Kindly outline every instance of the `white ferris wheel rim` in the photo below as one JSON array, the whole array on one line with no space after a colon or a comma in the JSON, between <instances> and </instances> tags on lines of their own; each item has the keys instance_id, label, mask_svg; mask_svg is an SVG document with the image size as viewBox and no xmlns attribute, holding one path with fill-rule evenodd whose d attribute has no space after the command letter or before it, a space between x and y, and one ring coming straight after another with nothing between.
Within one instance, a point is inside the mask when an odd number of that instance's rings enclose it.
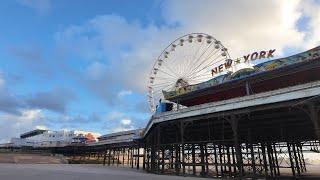
<instances>
[{"instance_id":1,"label":"white ferris wheel rim","mask_svg":"<svg viewBox=\"0 0 320 180\"><path fill-rule=\"evenodd\" d=\"M157 72L162 70L158 69L161 68L162 64L165 64L165 60L167 63L170 52L175 51L175 50L179 45L183 46L183 44L188 42L191 43L189 44L198 42L206 44L206 42L208 46L206 50L207 51L212 44L215 44L215 47L219 46L219 48L215 48L217 50L214 54L218 52L222 51L221 56L222 57L223 52L224 54L224 58L217 61L216 62L212 61L212 64L216 64L216 63L230 59L229 53L223 44L212 36L208 34L202 33L189 33L191 34L186 34L177 38L168 45L161 53L156 60L150 73L148 81L148 94L147 96L149 105L151 112L155 112L155 105L159 100L160 98L155 97L154 90L156 90L155 84L154 83L157 77ZM175 79L173 78L169 81L172 81L170 85L176 84L179 79L178 77L175 77ZM213 78L208 76L208 77L202 81L203 82ZM162 91L157 93L161 94L164 89L159 89ZM208 58L204 60L209 60L212 56ZM194 84L202 83L200 82L196 83L191 83ZM187 80L192 81L192 78ZM210 71L208 74L211 75ZM199 47L198 52L200 48L201 47ZM187 71L187 69L184 70ZM200 41L198 40L201 39ZM192 73L194 72L189 72ZM160 78L159 76L158 79Z\"/></svg>"}]
</instances>

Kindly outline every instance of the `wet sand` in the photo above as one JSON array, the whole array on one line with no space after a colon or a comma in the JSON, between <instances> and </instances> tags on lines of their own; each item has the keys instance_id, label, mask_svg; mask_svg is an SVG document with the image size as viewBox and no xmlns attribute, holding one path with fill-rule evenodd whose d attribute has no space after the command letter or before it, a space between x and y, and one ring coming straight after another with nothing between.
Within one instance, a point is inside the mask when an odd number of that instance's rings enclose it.
<instances>
[{"instance_id":1,"label":"wet sand","mask_svg":"<svg viewBox=\"0 0 320 180\"><path fill-rule=\"evenodd\" d=\"M0 153L0 163L9 163L28 164L64 164L68 163L67 160L64 159L63 156L54 156L46 154L27 154L9 153Z\"/></svg>"},{"instance_id":2,"label":"wet sand","mask_svg":"<svg viewBox=\"0 0 320 180\"><path fill-rule=\"evenodd\" d=\"M198 180L204 178L192 177L171 176L165 175L158 175L145 172L141 170L139 171L135 169L127 168L108 167L104 167L100 165L76 164L0 164L0 179L21 180L21 179L28 180L107 180L141 180L145 179L160 180Z\"/></svg>"}]
</instances>

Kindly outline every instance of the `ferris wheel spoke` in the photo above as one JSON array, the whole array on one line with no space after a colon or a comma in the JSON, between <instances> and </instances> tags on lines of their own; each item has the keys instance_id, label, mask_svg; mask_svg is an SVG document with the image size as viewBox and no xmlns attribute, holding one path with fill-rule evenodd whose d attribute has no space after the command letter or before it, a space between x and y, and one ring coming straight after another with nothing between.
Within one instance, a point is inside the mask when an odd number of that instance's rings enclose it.
<instances>
[{"instance_id":1,"label":"ferris wheel spoke","mask_svg":"<svg viewBox=\"0 0 320 180\"><path fill-rule=\"evenodd\" d=\"M205 64L202 68L201 66L201 69L196 70L198 71L193 72L194 75L195 75L200 72L211 66L212 66L212 64L210 60L209 63ZM219 56L219 54L214 58L212 60L216 60ZM211 58L212 57L207 58L211 60ZM193 76L189 77L192 78Z\"/></svg>"},{"instance_id":2,"label":"ferris wheel spoke","mask_svg":"<svg viewBox=\"0 0 320 180\"><path fill-rule=\"evenodd\" d=\"M194 80L200 78L212 78L212 75L209 73L203 73L199 74L196 76L189 78L190 79Z\"/></svg>"},{"instance_id":3,"label":"ferris wheel spoke","mask_svg":"<svg viewBox=\"0 0 320 180\"><path fill-rule=\"evenodd\" d=\"M209 77L202 77L204 78L193 79L189 81L192 83L193 83L193 85L202 83L207 81L211 78Z\"/></svg>"},{"instance_id":4,"label":"ferris wheel spoke","mask_svg":"<svg viewBox=\"0 0 320 180\"><path fill-rule=\"evenodd\" d=\"M183 55L184 53L183 59L184 63L180 63L179 65L180 65L182 69L181 72L181 77L184 77L186 72L190 70L190 66L189 65L193 63L191 62L195 59L191 57L193 57L198 52L195 52L195 50L198 51L200 50L202 43L201 43L197 49L193 47L194 44L198 44L197 41L192 41L192 43L188 43L188 47L187 45L185 49L184 48L184 52Z\"/></svg>"},{"instance_id":5,"label":"ferris wheel spoke","mask_svg":"<svg viewBox=\"0 0 320 180\"><path fill-rule=\"evenodd\" d=\"M154 95L155 94L159 92L162 92L162 90L167 90L165 89L175 84L173 83L165 86L160 86L162 87L157 89L159 90L154 91Z\"/></svg>"},{"instance_id":6,"label":"ferris wheel spoke","mask_svg":"<svg viewBox=\"0 0 320 180\"><path fill-rule=\"evenodd\" d=\"M199 68L201 70L204 68L202 67L207 67L208 65L211 66L216 63L212 63L213 61L216 62L217 58L221 56L220 55L219 53L217 55L217 53L219 50L216 51L207 56L204 62L208 62L207 63L203 63L196 71L193 71L193 75L194 74L197 72L199 72ZM212 56L216 55L215 56L215 57Z\"/></svg>"},{"instance_id":7,"label":"ferris wheel spoke","mask_svg":"<svg viewBox=\"0 0 320 180\"><path fill-rule=\"evenodd\" d=\"M189 70L193 68L194 64L193 65L192 60L196 59L198 58L196 58L199 52L202 52L199 50L203 50L203 44L207 44L207 46L204 46L204 49L208 47L208 44L204 41L202 41L202 42L195 54L191 57L193 58L188 58L186 65L187 67L185 71L185 74L182 76L185 76L188 72Z\"/></svg>"},{"instance_id":8,"label":"ferris wheel spoke","mask_svg":"<svg viewBox=\"0 0 320 180\"><path fill-rule=\"evenodd\" d=\"M223 46L219 41L215 40L215 42L210 44L211 45L215 44L214 45L214 48L212 49L216 50L220 50L224 48ZM211 55L209 54L213 52L211 52L210 51L207 55L207 56Z\"/></svg>"},{"instance_id":9,"label":"ferris wheel spoke","mask_svg":"<svg viewBox=\"0 0 320 180\"><path fill-rule=\"evenodd\" d=\"M162 89L161 91L158 91L158 92L154 94L154 98L156 98L158 100L163 97L162 93ZM156 102L157 102L157 101L156 100Z\"/></svg>"},{"instance_id":10,"label":"ferris wheel spoke","mask_svg":"<svg viewBox=\"0 0 320 180\"><path fill-rule=\"evenodd\" d=\"M207 80L212 79L212 76L210 75L199 75L192 78L194 80L199 80L199 79L203 80Z\"/></svg>"},{"instance_id":11,"label":"ferris wheel spoke","mask_svg":"<svg viewBox=\"0 0 320 180\"><path fill-rule=\"evenodd\" d=\"M200 73L200 75L203 74L207 74L207 72L209 72L213 69L209 68L211 65L212 64L209 64L203 68L196 73L195 74L194 76L188 77L190 78L194 78L199 76Z\"/></svg>"},{"instance_id":12,"label":"ferris wheel spoke","mask_svg":"<svg viewBox=\"0 0 320 180\"><path fill-rule=\"evenodd\" d=\"M200 46L198 48L196 52L195 54L194 52L194 56L193 54L192 59L195 59L197 56L199 52L203 45L204 44L206 44L206 42L202 41ZM191 58L190 57L190 59L191 59Z\"/></svg>"},{"instance_id":13,"label":"ferris wheel spoke","mask_svg":"<svg viewBox=\"0 0 320 180\"><path fill-rule=\"evenodd\" d=\"M199 62L201 63L194 67L193 68L188 74L188 75L193 73L193 72L199 68L205 63L206 63L207 58L202 59L204 58L201 57L203 56L199 57ZM211 51L210 53L214 52L215 50L216 49L212 50Z\"/></svg>"},{"instance_id":14,"label":"ferris wheel spoke","mask_svg":"<svg viewBox=\"0 0 320 180\"><path fill-rule=\"evenodd\" d=\"M171 62L169 62L171 63L166 66L170 66L169 65L173 68L174 68L174 71L172 68L172 72L173 71L178 75L175 77L180 77L181 75L180 69L179 68L179 64L176 63L179 62L179 57L175 56L174 56Z\"/></svg>"},{"instance_id":15,"label":"ferris wheel spoke","mask_svg":"<svg viewBox=\"0 0 320 180\"><path fill-rule=\"evenodd\" d=\"M163 65L172 73L177 77L178 77L180 76L169 67L164 63Z\"/></svg>"},{"instance_id":16,"label":"ferris wheel spoke","mask_svg":"<svg viewBox=\"0 0 320 180\"><path fill-rule=\"evenodd\" d=\"M210 69L205 70L207 71L203 71L204 70L212 65L208 65L208 67L203 68L200 72L199 70L200 73L202 70L202 73L205 74L206 74L212 70ZM200 76L192 76L194 77L189 77L191 78L195 78Z\"/></svg>"},{"instance_id":17,"label":"ferris wheel spoke","mask_svg":"<svg viewBox=\"0 0 320 180\"><path fill-rule=\"evenodd\" d=\"M154 84L153 86L154 88L152 89L154 89L165 86L169 85L173 85L175 83L171 82L170 83L166 82L168 83L162 83Z\"/></svg>"},{"instance_id":18,"label":"ferris wheel spoke","mask_svg":"<svg viewBox=\"0 0 320 180\"><path fill-rule=\"evenodd\" d=\"M179 60L185 62L183 63L179 63L177 66L179 67L180 77L183 77L183 75L185 71L186 67L185 67L188 62L189 57L188 59L189 55L190 57L191 47L189 47L191 44L192 43L188 43L188 47L187 47L185 48L182 56L177 58L181 59Z\"/></svg>"},{"instance_id":19,"label":"ferris wheel spoke","mask_svg":"<svg viewBox=\"0 0 320 180\"><path fill-rule=\"evenodd\" d=\"M159 69L159 71L174 78L178 78L177 77L165 71Z\"/></svg>"},{"instance_id":20,"label":"ferris wheel spoke","mask_svg":"<svg viewBox=\"0 0 320 180\"><path fill-rule=\"evenodd\" d=\"M201 62L199 62L199 58L203 55L205 54L205 53L209 48L210 47L205 47L204 53L203 51L200 55L200 56L194 59L189 58L187 62L188 68L184 73L183 77L184 75L185 77L187 73L191 72L191 70L197 66L199 64L201 64Z\"/></svg>"},{"instance_id":21,"label":"ferris wheel spoke","mask_svg":"<svg viewBox=\"0 0 320 180\"><path fill-rule=\"evenodd\" d=\"M196 68L193 72L195 74L200 71L198 70L201 69L209 64L212 64L212 61L215 60L210 58L218 52L219 51L213 51L213 53L212 53L206 57L201 66L199 66L197 70Z\"/></svg>"},{"instance_id":22,"label":"ferris wheel spoke","mask_svg":"<svg viewBox=\"0 0 320 180\"><path fill-rule=\"evenodd\" d=\"M198 77L191 80L194 81L201 82L206 81L212 78L211 76L201 76L203 77Z\"/></svg>"},{"instance_id":23,"label":"ferris wheel spoke","mask_svg":"<svg viewBox=\"0 0 320 180\"><path fill-rule=\"evenodd\" d=\"M173 85L175 83L164 83L160 84L154 84L153 87L156 88L157 88L169 85Z\"/></svg>"},{"instance_id":24,"label":"ferris wheel spoke","mask_svg":"<svg viewBox=\"0 0 320 180\"><path fill-rule=\"evenodd\" d=\"M205 54L212 44L210 44L205 50L202 54L201 52L201 55L195 60L196 62L194 63L196 63L194 67L197 68L198 68L199 65L201 65L202 62L199 63L201 64L197 65L196 65L203 55Z\"/></svg>"},{"instance_id":25,"label":"ferris wheel spoke","mask_svg":"<svg viewBox=\"0 0 320 180\"><path fill-rule=\"evenodd\" d=\"M167 77L157 77L157 80L161 81L165 81L176 80L170 76L171 77L165 76Z\"/></svg>"},{"instance_id":26,"label":"ferris wheel spoke","mask_svg":"<svg viewBox=\"0 0 320 180\"><path fill-rule=\"evenodd\" d=\"M191 70L186 76L188 76L192 75L195 71L197 71L198 68L202 68L201 67L208 59L207 58L205 59L196 67ZM218 53L218 50L214 50L211 52L214 52L214 55L217 51ZM209 62L210 64L210 61Z\"/></svg>"},{"instance_id":27,"label":"ferris wheel spoke","mask_svg":"<svg viewBox=\"0 0 320 180\"><path fill-rule=\"evenodd\" d=\"M185 69L182 76L184 77L186 73L190 71L190 68L191 70L194 66L194 63L196 62L194 62L196 58L193 58L194 54L195 53L196 53L194 49L190 48L191 49L187 49L187 53L189 53L185 55L188 56L184 58L186 62L183 63L185 67Z\"/></svg>"},{"instance_id":28,"label":"ferris wheel spoke","mask_svg":"<svg viewBox=\"0 0 320 180\"><path fill-rule=\"evenodd\" d=\"M206 57L208 53L209 54L212 53L213 50L216 50L214 49L212 49L212 44L209 44L205 47L209 49L206 49L206 51L203 51L203 54L201 56L197 57L196 58L197 61L201 63L202 61L202 57Z\"/></svg>"}]
</instances>

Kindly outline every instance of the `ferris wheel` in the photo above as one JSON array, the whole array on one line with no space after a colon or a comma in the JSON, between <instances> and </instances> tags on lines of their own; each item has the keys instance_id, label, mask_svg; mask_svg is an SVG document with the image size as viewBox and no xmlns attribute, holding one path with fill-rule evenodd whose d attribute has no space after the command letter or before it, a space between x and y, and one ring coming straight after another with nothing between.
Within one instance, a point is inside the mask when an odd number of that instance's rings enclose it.
<instances>
[{"instance_id":1,"label":"ferris wheel","mask_svg":"<svg viewBox=\"0 0 320 180\"><path fill-rule=\"evenodd\" d=\"M151 111L154 112L160 99L164 100L163 91L172 91L182 87L196 84L207 81L213 78L211 72L212 68L220 64L230 58L226 48L220 42L210 35L202 33L191 33L178 38L168 45L162 52L156 60L150 74L148 81L148 101Z\"/></svg>"}]
</instances>

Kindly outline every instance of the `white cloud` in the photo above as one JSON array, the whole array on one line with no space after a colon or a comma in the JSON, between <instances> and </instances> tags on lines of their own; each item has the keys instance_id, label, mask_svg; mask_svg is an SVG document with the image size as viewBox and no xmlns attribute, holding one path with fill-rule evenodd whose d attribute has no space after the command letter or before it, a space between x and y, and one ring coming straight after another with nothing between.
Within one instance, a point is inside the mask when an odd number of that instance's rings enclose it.
<instances>
[{"instance_id":1,"label":"white cloud","mask_svg":"<svg viewBox=\"0 0 320 180\"><path fill-rule=\"evenodd\" d=\"M133 125L131 120L129 119L121 119L119 123L116 127L111 130L111 132L115 132L126 131L135 129L134 125Z\"/></svg>"},{"instance_id":2,"label":"white cloud","mask_svg":"<svg viewBox=\"0 0 320 180\"><path fill-rule=\"evenodd\" d=\"M120 126L115 128L111 131L113 132L117 132L126 131L132 130L135 128L132 126L126 127Z\"/></svg>"},{"instance_id":3,"label":"white cloud","mask_svg":"<svg viewBox=\"0 0 320 180\"><path fill-rule=\"evenodd\" d=\"M125 96L131 95L132 93L132 91L130 90L123 90L118 93L118 98L123 98Z\"/></svg>"},{"instance_id":4,"label":"white cloud","mask_svg":"<svg viewBox=\"0 0 320 180\"><path fill-rule=\"evenodd\" d=\"M122 125L129 125L133 122L129 119L122 119L121 122Z\"/></svg>"},{"instance_id":5,"label":"white cloud","mask_svg":"<svg viewBox=\"0 0 320 180\"><path fill-rule=\"evenodd\" d=\"M106 116L106 120L116 120L121 118L125 116L125 114L121 112L115 111L111 111L113 112L109 112Z\"/></svg>"},{"instance_id":6,"label":"white cloud","mask_svg":"<svg viewBox=\"0 0 320 180\"><path fill-rule=\"evenodd\" d=\"M320 4L313 0L308 0L306 1L302 1L301 6L301 10L303 13L303 18L304 16L306 22L305 25L306 26L305 29L307 30L305 38L305 48L311 48L319 45L320 43Z\"/></svg>"},{"instance_id":7,"label":"white cloud","mask_svg":"<svg viewBox=\"0 0 320 180\"><path fill-rule=\"evenodd\" d=\"M3 89L5 86L5 80L2 73L0 71L0 89Z\"/></svg>"},{"instance_id":8,"label":"white cloud","mask_svg":"<svg viewBox=\"0 0 320 180\"><path fill-rule=\"evenodd\" d=\"M5 113L0 113L0 143L7 142L13 137L18 137L21 133L35 129L41 125L42 124L42 120L45 118L43 112L39 109L28 109L22 111L21 115L17 115Z\"/></svg>"},{"instance_id":9,"label":"white cloud","mask_svg":"<svg viewBox=\"0 0 320 180\"><path fill-rule=\"evenodd\" d=\"M43 14L47 13L51 8L51 1L49 0L18 0L17 2L24 6L25 6L32 9L36 10L38 13Z\"/></svg>"},{"instance_id":10,"label":"white cloud","mask_svg":"<svg viewBox=\"0 0 320 180\"><path fill-rule=\"evenodd\" d=\"M37 109L33 109L29 110L23 110L22 112L22 116L20 118L29 120L33 120L40 119L44 117L42 111L43 110Z\"/></svg>"},{"instance_id":11,"label":"white cloud","mask_svg":"<svg viewBox=\"0 0 320 180\"><path fill-rule=\"evenodd\" d=\"M297 21L301 15L299 8L300 0L286 0L280 1L276 0L264 1L246 0L240 1L236 0L226 1L210 0L190 1L186 2L177 0L178 1L166 1L163 14L170 23L178 22L184 28L185 32L204 32L212 35L221 41L226 46L233 57L236 57L255 50L275 48L280 52L286 47L299 46L303 39L304 34L298 31L296 25Z\"/></svg>"},{"instance_id":12,"label":"white cloud","mask_svg":"<svg viewBox=\"0 0 320 180\"><path fill-rule=\"evenodd\" d=\"M106 65L99 62L95 62L91 64L87 67L86 71L87 75L87 77L91 80L98 80L103 78L107 78L108 77L106 73L107 69L108 70Z\"/></svg>"},{"instance_id":13,"label":"white cloud","mask_svg":"<svg viewBox=\"0 0 320 180\"><path fill-rule=\"evenodd\" d=\"M48 130L48 127L44 125L39 125L35 126L35 129Z\"/></svg>"}]
</instances>

